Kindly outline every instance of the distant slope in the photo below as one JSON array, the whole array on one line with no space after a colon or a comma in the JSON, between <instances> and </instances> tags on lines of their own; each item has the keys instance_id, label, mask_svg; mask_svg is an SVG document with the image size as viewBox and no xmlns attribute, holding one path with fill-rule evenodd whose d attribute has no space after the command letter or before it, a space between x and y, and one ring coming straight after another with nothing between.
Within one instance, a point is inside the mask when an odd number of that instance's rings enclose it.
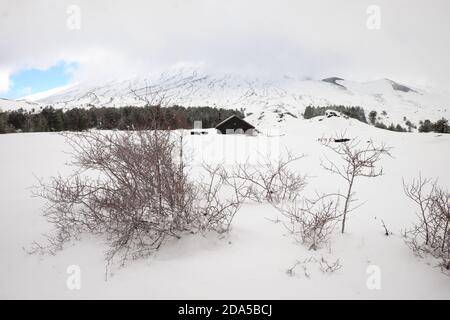
<instances>
[{"instance_id":1,"label":"distant slope","mask_svg":"<svg viewBox=\"0 0 450 320\"><path fill-rule=\"evenodd\" d=\"M12 100L8 99L0 98L0 111L4 111L15 110L22 108L26 110L39 109L40 105L40 104L29 101Z\"/></svg>"},{"instance_id":2,"label":"distant slope","mask_svg":"<svg viewBox=\"0 0 450 320\"><path fill-rule=\"evenodd\" d=\"M416 124L423 119L437 120L442 117L450 118L450 97L444 94L434 93L418 88L412 88L389 79L383 79L366 82L355 82L336 77L332 77L321 80L302 80L286 77L268 80L251 78L230 74L223 75L201 74L194 71L177 70L154 77L139 77L123 80L116 80L104 83L81 83L65 88L59 88L50 94L35 95L31 98L41 105L51 105L57 108L65 108L99 106L116 107L131 105L139 106L158 101L162 96L171 104L177 104L185 106L214 106L228 108L244 109L250 121L257 125L282 125L287 118L300 118L306 106L310 105L323 106L337 105L360 106L364 108L367 114L373 109L380 115L385 110L387 114L379 119L385 123L404 124L404 117ZM27 104L17 102L17 106L34 108L36 104Z\"/></svg>"},{"instance_id":3,"label":"distant slope","mask_svg":"<svg viewBox=\"0 0 450 320\"><path fill-rule=\"evenodd\" d=\"M73 83L75 84L70 84L58 87L52 89L37 93L22 97L15 100L24 100L33 102L45 99L46 98L53 96L77 85L79 83Z\"/></svg>"}]
</instances>

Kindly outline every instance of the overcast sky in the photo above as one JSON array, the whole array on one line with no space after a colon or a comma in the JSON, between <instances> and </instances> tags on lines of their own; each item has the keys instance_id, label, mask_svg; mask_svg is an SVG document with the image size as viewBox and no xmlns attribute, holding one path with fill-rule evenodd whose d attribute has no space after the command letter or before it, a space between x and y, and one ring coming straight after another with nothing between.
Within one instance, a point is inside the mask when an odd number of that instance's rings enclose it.
<instances>
[{"instance_id":1,"label":"overcast sky","mask_svg":"<svg viewBox=\"0 0 450 320\"><path fill-rule=\"evenodd\" d=\"M318 78L329 76L339 76L354 80L370 80L386 77L411 84L444 87L450 85L450 18L450 1L446 0L316 0L312 1L292 0L153 0L114 0L0 0L0 93L7 94L15 85L14 76L21 82L28 81L17 76L28 70L54 70L55 66L69 66L63 71L70 74L63 82L116 78L143 72L158 72L174 66L195 66L208 72L230 72L253 76L273 77L283 75ZM381 9L380 29L367 28L367 20L375 16L366 9L373 4ZM80 29L73 29L76 12L68 9L71 4L80 9Z\"/></svg>"}]
</instances>

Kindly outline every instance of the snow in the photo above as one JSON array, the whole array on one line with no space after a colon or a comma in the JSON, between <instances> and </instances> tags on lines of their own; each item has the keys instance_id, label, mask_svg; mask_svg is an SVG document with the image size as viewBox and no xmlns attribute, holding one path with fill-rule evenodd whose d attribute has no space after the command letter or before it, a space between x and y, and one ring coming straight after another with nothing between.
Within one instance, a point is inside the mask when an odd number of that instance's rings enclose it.
<instances>
[{"instance_id":1,"label":"snow","mask_svg":"<svg viewBox=\"0 0 450 320\"><path fill-rule=\"evenodd\" d=\"M57 87L52 89L25 96L18 99L16 100L24 100L33 102L41 100L49 97L65 90L73 87L79 84L77 83L72 83L66 85Z\"/></svg>"},{"instance_id":2,"label":"snow","mask_svg":"<svg viewBox=\"0 0 450 320\"><path fill-rule=\"evenodd\" d=\"M341 180L320 168L319 161L325 151L316 139L333 136L345 130L347 137L360 139L362 143L371 138L376 142L385 142L392 147L393 158L382 159L385 175L374 179L362 178L356 181L357 198L366 203L350 215L346 233L342 235L336 230L329 245L317 251L309 251L289 234L281 223L274 223L280 216L269 204L246 203L237 214L230 234L222 238L215 234L191 235L169 243L152 257L131 262L122 268L112 267L110 276L105 280L104 244L101 238L86 235L55 255L29 255L24 250L35 240L42 240L42 234L53 229L42 216L43 200L30 196L37 177L47 178L58 173L68 174L69 148L61 135L49 133L9 134L0 136L0 298L51 298L74 299L88 298L207 299L311 299L319 298L370 299L450 299L450 279L436 267L436 261L416 258L401 238L401 230L409 227L415 219L414 206L403 194L402 177L410 179L420 174L427 177L438 177L443 187L450 188L450 135L407 133L400 133L377 129L352 119L330 118L304 120L291 118L284 122L282 134L261 135L254 137L220 135L209 129L207 135L186 136L192 157L191 163L194 168L199 166L201 160L222 161L231 166L233 161L220 159L224 155L256 157L261 148L282 152L285 148L307 156L296 163L296 168L310 177L307 192L322 191L335 191L344 187ZM305 264L309 279L301 267L297 267L292 277L285 272L298 261L304 261L312 257L333 262L338 258L343 268L333 273L322 273L318 264L312 261ZM71 264L81 267L81 290L69 290L66 284L69 275L65 272ZM381 290L370 290L367 286L368 266L378 266L381 273ZM393 235L386 237L381 224L382 218Z\"/></svg>"},{"instance_id":3,"label":"snow","mask_svg":"<svg viewBox=\"0 0 450 320\"><path fill-rule=\"evenodd\" d=\"M57 108L65 108L97 106L116 107L132 105L142 106L147 102L137 97L131 90L138 90L139 95L143 96L146 90L139 90L149 85L156 86L157 90L164 90L171 103L186 106L212 106L236 109L244 108L246 113L251 113L250 119L258 126L277 125L282 126L286 118L301 117L306 106L311 105L321 106L340 105L363 107L367 117L370 111L375 110L380 115L383 111L387 111L387 117L382 117L382 121L388 126L392 123L405 126L403 118L405 117L417 125L420 120L428 119L435 121L443 117L450 119L449 94L445 92L436 92L429 88L410 88L414 91L405 92L394 89L395 82L388 79L382 79L364 82L345 80L337 80L335 84L318 80L308 80L284 77L271 79L245 77L237 74L208 74L195 70L181 68L172 70L160 75L137 76L132 78L101 82L79 83L33 95L25 98L42 106L51 105ZM4 110L17 108L12 100L10 107L5 103Z\"/></svg>"},{"instance_id":4,"label":"snow","mask_svg":"<svg viewBox=\"0 0 450 320\"><path fill-rule=\"evenodd\" d=\"M1 98L0 99L0 112L14 110L22 109L26 110L30 110L34 109L37 110L40 108L40 105L36 103L27 101L19 101Z\"/></svg>"}]
</instances>

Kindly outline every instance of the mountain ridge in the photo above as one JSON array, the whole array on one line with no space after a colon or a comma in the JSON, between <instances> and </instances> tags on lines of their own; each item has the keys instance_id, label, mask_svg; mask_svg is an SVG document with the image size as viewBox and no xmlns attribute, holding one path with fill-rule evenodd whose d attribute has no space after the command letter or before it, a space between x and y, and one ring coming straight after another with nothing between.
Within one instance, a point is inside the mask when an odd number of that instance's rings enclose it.
<instances>
[{"instance_id":1,"label":"mountain ridge","mask_svg":"<svg viewBox=\"0 0 450 320\"><path fill-rule=\"evenodd\" d=\"M290 77L275 78L271 80L247 77L231 74L217 75L200 73L196 71L166 72L156 77L136 77L99 83L78 83L50 90L50 94L40 93L31 96L40 98L28 100L26 96L20 100L0 100L0 109L7 110L21 108L37 110L46 106L67 109L78 107L85 108L93 106L100 107L121 107L130 105L139 106L154 104L163 101L167 104L176 104L186 106L206 106L236 109L243 109L252 122L270 124L284 122L290 115L294 118L300 118L306 106L330 106L335 105L360 106L368 113L374 109L379 115L384 111L388 114L379 119L385 123L402 123L405 118L416 123L426 119L436 120L442 117L450 118L449 98L446 94L434 93L397 82L388 78L365 82L352 81L337 77L331 77L320 80L307 80Z\"/></svg>"}]
</instances>

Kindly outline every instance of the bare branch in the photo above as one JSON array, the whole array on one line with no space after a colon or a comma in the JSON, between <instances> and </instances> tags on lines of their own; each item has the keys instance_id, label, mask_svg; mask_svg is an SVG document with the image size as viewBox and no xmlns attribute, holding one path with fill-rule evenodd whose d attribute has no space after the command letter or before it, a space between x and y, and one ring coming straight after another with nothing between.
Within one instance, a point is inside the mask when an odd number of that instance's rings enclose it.
<instances>
[{"instance_id":1,"label":"bare branch","mask_svg":"<svg viewBox=\"0 0 450 320\"><path fill-rule=\"evenodd\" d=\"M343 162L340 166L327 157L321 161L321 165L324 169L333 173L339 176L345 180L347 185L347 191L343 198L345 199L343 212L341 232L344 234L347 214L356 209L356 207L351 208L351 203L355 201L353 189L356 177L377 177L383 174L383 168L377 169L376 165L383 155L390 155L390 149L383 144L379 146L375 146L372 140L368 141L366 146L361 147L361 141L344 139L344 135L341 135L338 141L343 141L336 144L335 139L320 139L322 145L338 156Z\"/></svg>"}]
</instances>

